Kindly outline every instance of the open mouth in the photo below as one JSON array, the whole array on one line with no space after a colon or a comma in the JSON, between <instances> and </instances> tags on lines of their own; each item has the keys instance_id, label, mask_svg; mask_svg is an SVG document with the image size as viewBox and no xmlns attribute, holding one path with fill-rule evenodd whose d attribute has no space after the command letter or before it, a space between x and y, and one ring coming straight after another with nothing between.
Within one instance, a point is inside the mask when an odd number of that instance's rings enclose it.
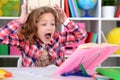
<instances>
[{"instance_id":1,"label":"open mouth","mask_svg":"<svg viewBox=\"0 0 120 80\"><path fill-rule=\"evenodd\" d=\"M45 35L45 39L51 39L51 35L53 34L50 33L46 33Z\"/></svg>"}]
</instances>

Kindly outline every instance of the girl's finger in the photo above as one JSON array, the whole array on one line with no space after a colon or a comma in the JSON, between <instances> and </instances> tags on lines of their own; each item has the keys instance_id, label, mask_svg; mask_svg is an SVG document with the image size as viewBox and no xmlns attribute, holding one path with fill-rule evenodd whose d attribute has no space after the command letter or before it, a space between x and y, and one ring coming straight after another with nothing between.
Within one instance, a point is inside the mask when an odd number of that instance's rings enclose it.
<instances>
[{"instance_id":1,"label":"girl's finger","mask_svg":"<svg viewBox=\"0 0 120 80\"><path fill-rule=\"evenodd\" d=\"M56 4L55 4L56 8L61 8Z\"/></svg>"},{"instance_id":2,"label":"girl's finger","mask_svg":"<svg viewBox=\"0 0 120 80\"><path fill-rule=\"evenodd\" d=\"M27 6L27 2L24 2L22 6L21 7L21 15L26 13Z\"/></svg>"}]
</instances>

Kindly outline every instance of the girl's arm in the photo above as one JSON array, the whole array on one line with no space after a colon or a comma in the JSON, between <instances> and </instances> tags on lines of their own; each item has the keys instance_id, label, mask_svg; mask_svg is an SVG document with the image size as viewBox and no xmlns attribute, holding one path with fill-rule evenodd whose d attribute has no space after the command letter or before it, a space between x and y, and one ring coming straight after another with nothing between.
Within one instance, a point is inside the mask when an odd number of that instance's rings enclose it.
<instances>
[{"instance_id":1,"label":"girl's arm","mask_svg":"<svg viewBox=\"0 0 120 80\"><path fill-rule=\"evenodd\" d=\"M60 33L60 43L65 44L63 45L68 44L72 42L77 42L85 40L87 36L87 34L86 30L80 27L75 23L72 21L68 19L63 23L64 27L68 28L67 29L67 31L63 32Z\"/></svg>"},{"instance_id":2,"label":"girl's arm","mask_svg":"<svg viewBox=\"0 0 120 80\"><path fill-rule=\"evenodd\" d=\"M21 7L21 14L20 18L9 22L9 23L1 28L0 29L0 43L4 44L15 45L16 45L16 42L18 46L19 42L19 39L16 33L19 28L23 26L21 25L24 24L26 22L28 15L26 12L27 3L24 3Z\"/></svg>"},{"instance_id":3,"label":"girl's arm","mask_svg":"<svg viewBox=\"0 0 120 80\"><path fill-rule=\"evenodd\" d=\"M19 28L20 26L21 28L22 24L18 22L20 21L17 19L15 20L10 21L7 25L6 25L0 28L0 43L11 34L17 33L16 32Z\"/></svg>"},{"instance_id":4,"label":"girl's arm","mask_svg":"<svg viewBox=\"0 0 120 80\"><path fill-rule=\"evenodd\" d=\"M77 25L72 21L68 19L63 9L62 9L57 5L54 6L54 7L57 11L58 12L59 22L65 26L63 27L65 27L69 30L60 34L60 41L62 44L66 44L70 42L78 42L83 40L86 39L87 33L85 30L79 27L77 26L79 25Z\"/></svg>"}]
</instances>

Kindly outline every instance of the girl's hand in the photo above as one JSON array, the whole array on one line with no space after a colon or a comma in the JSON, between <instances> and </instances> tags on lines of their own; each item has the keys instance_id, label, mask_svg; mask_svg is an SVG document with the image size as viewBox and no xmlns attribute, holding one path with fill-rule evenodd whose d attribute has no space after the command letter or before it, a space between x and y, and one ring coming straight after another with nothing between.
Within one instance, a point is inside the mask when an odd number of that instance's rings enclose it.
<instances>
[{"instance_id":1,"label":"girl's hand","mask_svg":"<svg viewBox=\"0 0 120 80\"><path fill-rule=\"evenodd\" d=\"M27 21L28 15L26 11L27 6L27 2L24 2L21 7L21 14L19 20L21 24L23 24Z\"/></svg>"},{"instance_id":2,"label":"girl's hand","mask_svg":"<svg viewBox=\"0 0 120 80\"><path fill-rule=\"evenodd\" d=\"M60 23L62 24L66 21L67 17L63 9L61 8L60 8L56 3L54 7L58 13L58 18Z\"/></svg>"}]
</instances>

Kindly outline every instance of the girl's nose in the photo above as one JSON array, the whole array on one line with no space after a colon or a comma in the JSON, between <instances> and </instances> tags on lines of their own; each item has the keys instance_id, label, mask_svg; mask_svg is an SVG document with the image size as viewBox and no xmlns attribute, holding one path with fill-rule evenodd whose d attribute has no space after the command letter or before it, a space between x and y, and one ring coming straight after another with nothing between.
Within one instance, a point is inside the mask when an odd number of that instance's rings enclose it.
<instances>
[{"instance_id":1,"label":"girl's nose","mask_svg":"<svg viewBox=\"0 0 120 80\"><path fill-rule=\"evenodd\" d=\"M48 30L52 29L52 26L50 24L47 28Z\"/></svg>"}]
</instances>

